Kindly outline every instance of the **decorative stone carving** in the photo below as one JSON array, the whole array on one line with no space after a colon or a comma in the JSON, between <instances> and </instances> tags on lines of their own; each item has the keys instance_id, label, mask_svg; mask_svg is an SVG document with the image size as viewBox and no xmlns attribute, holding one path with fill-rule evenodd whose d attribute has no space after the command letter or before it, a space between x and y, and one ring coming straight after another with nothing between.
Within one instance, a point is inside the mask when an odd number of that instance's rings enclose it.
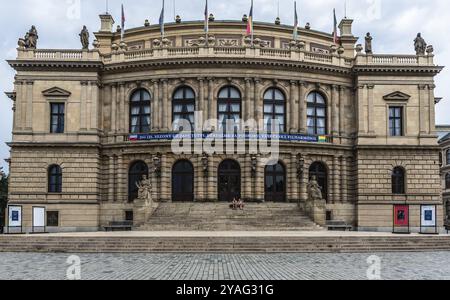
<instances>
[{"instance_id":1,"label":"decorative stone carving","mask_svg":"<svg viewBox=\"0 0 450 300\"><path fill-rule=\"evenodd\" d=\"M93 42L93 46L96 50L97 49L100 47L100 44L98 40L96 38Z\"/></svg>"},{"instance_id":2,"label":"decorative stone carving","mask_svg":"<svg viewBox=\"0 0 450 300\"><path fill-rule=\"evenodd\" d=\"M426 49L426 53L429 55L432 55L434 51L434 47L432 45L428 45Z\"/></svg>"},{"instance_id":3,"label":"decorative stone carving","mask_svg":"<svg viewBox=\"0 0 450 300\"><path fill-rule=\"evenodd\" d=\"M235 38L217 38L217 46L224 47L238 47L240 44L239 39Z\"/></svg>"},{"instance_id":4,"label":"decorative stone carving","mask_svg":"<svg viewBox=\"0 0 450 300\"><path fill-rule=\"evenodd\" d=\"M26 34L24 39L25 43L25 48L28 49L36 49L37 47L38 37L39 39L38 34L35 26L33 25L29 31Z\"/></svg>"},{"instance_id":5,"label":"decorative stone carving","mask_svg":"<svg viewBox=\"0 0 450 300\"><path fill-rule=\"evenodd\" d=\"M142 202L143 203L147 206L151 205L152 201L152 197L151 195L152 187L151 182L147 175L144 175L141 181L136 183L136 187L138 188L138 196L137 200Z\"/></svg>"},{"instance_id":6,"label":"decorative stone carving","mask_svg":"<svg viewBox=\"0 0 450 300\"><path fill-rule=\"evenodd\" d=\"M146 27L149 27L150 25L150 23L148 19L146 19L144 23L145 28Z\"/></svg>"},{"instance_id":7,"label":"decorative stone carving","mask_svg":"<svg viewBox=\"0 0 450 300\"><path fill-rule=\"evenodd\" d=\"M79 35L80 37L80 41L82 45L82 49L84 50L88 50L89 48L89 32L86 26L83 26L83 28L80 33Z\"/></svg>"},{"instance_id":8,"label":"decorative stone carving","mask_svg":"<svg viewBox=\"0 0 450 300\"><path fill-rule=\"evenodd\" d=\"M337 51L338 55L340 55L340 56L344 54L345 50L344 47L340 46Z\"/></svg>"},{"instance_id":9,"label":"decorative stone carving","mask_svg":"<svg viewBox=\"0 0 450 300\"><path fill-rule=\"evenodd\" d=\"M416 55L421 56L425 55L425 52L427 48L427 44L423 38L422 39L421 33L418 33L416 39L415 38L414 43L416 54Z\"/></svg>"},{"instance_id":10,"label":"decorative stone carving","mask_svg":"<svg viewBox=\"0 0 450 300\"><path fill-rule=\"evenodd\" d=\"M278 16L275 20L275 25L281 25L281 20Z\"/></svg>"},{"instance_id":11,"label":"decorative stone carving","mask_svg":"<svg viewBox=\"0 0 450 300\"><path fill-rule=\"evenodd\" d=\"M323 198L321 189L318 184L316 177L313 177L307 186L308 196L307 202L304 205L304 210L314 222L321 226L326 226L326 202Z\"/></svg>"},{"instance_id":12,"label":"decorative stone carving","mask_svg":"<svg viewBox=\"0 0 450 300\"><path fill-rule=\"evenodd\" d=\"M182 20L180 16L178 14L175 19L176 23L178 23L178 24L182 22Z\"/></svg>"},{"instance_id":13,"label":"decorative stone carving","mask_svg":"<svg viewBox=\"0 0 450 300\"><path fill-rule=\"evenodd\" d=\"M216 42L216 40L214 36L208 36L208 45L211 46L215 46Z\"/></svg>"},{"instance_id":14,"label":"decorative stone carving","mask_svg":"<svg viewBox=\"0 0 450 300\"><path fill-rule=\"evenodd\" d=\"M361 54L364 49L362 45L361 44L357 44L355 48L355 51L359 54Z\"/></svg>"},{"instance_id":15,"label":"decorative stone carving","mask_svg":"<svg viewBox=\"0 0 450 300\"><path fill-rule=\"evenodd\" d=\"M159 177L161 176L162 166L161 158L161 154L158 153L158 154L153 157L153 163L154 171L157 177Z\"/></svg>"},{"instance_id":16,"label":"decorative stone carving","mask_svg":"<svg viewBox=\"0 0 450 300\"><path fill-rule=\"evenodd\" d=\"M113 52L117 52L119 49L119 45L118 45L115 43L114 42L111 46L111 48Z\"/></svg>"},{"instance_id":17,"label":"decorative stone carving","mask_svg":"<svg viewBox=\"0 0 450 300\"><path fill-rule=\"evenodd\" d=\"M256 177L257 171L257 157L256 155L252 155L251 158L251 169L252 177Z\"/></svg>"},{"instance_id":18,"label":"decorative stone carving","mask_svg":"<svg viewBox=\"0 0 450 300\"><path fill-rule=\"evenodd\" d=\"M210 21L208 22L214 22L215 20L215 18L213 14L211 13L209 16L208 20Z\"/></svg>"},{"instance_id":19,"label":"decorative stone carving","mask_svg":"<svg viewBox=\"0 0 450 300\"><path fill-rule=\"evenodd\" d=\"M370 33L370 32L366 34L365 41L365 50L366 54L373 54L372 47L372 42L373 38Z\"/></svg>"},{"instance_id":20,"label":"decorative stone carving","mask_svg":"<svg viewBox=\"0 0 450 300\"><path fill-rule=\"evenodd\" d=\"M138 198L134 202L133 215L134 213L134 223L133 221L135 227L140 226L146 223L151 216L154 210L157 208L158 204L153 202L151 194L152 194L152 187L150 179L144 174L142 181L136 183L138 190Z\"/></svg>"},{"instance_id":21,"label":"decorative stone carving","mask_svg":"<svg viewBox=\"0 0 450 300\"><path fill-rule=\"evenodd\" d=\"M307 30L310 30L311 28L310 24L308 21L305 26L306 31Z\"/></svg>"},{"instance_id":22,"label":"decorative stone carving","mask_svg":"<svg viewBox=\"0 0 450 300\"><path fill-rule=\"evenodd\" d=\"M248 23L248 18L247 14L244 14L242 20L242 22L246 23L247 21Z\"/></svg>"},{"instance_id":23,"label":"decorative stone carving","mask_svg":"<svg viewBox=\"0 0 450 300\"><path fill-rule=\"evenodd\" d=\"M203 153L202 158L202 165L204 176L205 177L209 176L208 175L209 156L205 153Z\"/></svg>"},{"instance_id":24,"label":"decorative stone carving","mask_svg":"<svg viewBox=\"0 0 450 300\"><path fill-rule=\"evenodd\" d=\"M161 46L161 40L157 39L154 39L152 43L154 48L157 48Z\"/></svg>"}]
</instances>

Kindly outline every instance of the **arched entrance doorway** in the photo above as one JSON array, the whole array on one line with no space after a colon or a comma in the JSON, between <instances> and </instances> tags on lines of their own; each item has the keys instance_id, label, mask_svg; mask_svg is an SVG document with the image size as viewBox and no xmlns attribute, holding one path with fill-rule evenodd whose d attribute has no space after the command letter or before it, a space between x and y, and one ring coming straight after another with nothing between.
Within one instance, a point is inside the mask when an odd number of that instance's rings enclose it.
<instances>
[{"instance_id":1,"label":"arched entrance doorway","mask_svg":"<svg viewBox=\"0 0 450 300\"><path fill-rule=\"evenodd\" d=\"M190 161L185 160L181 160L176 163L173 167L172 172L172 201L177 202L190 202L194 201L194 170L193 166Z\"/></svg>"},{"instance_id":2,"label":"arched entrance doorway","mask_svg":"<svg viewBox=\"0 0 450 300\"><path fill-rule=\"evenodd\" d=\"M266 166L265 171L265 202L286 202L286 171L284 167L281 163L276 163L278 164Z\"/></svg>"},{"instance_id":3,"label":"arched entrance doorway","mask_svg":"<svg viewBox=\"0 0 450 300\"><path fill-rule=\"evenodd\" d=\"M236 161L232 160L225 160L219 165L218 176L218 193L219 201L228 202L232 201L234 197L240 196L241 192L241 170L240 166Z\"/></svg>"}]
</instances>

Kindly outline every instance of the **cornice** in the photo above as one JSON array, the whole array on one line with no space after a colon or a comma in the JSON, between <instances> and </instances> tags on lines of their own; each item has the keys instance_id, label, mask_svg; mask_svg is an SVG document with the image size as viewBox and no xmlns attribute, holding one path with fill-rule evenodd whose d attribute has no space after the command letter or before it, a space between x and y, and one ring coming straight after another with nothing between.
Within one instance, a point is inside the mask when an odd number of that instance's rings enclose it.
<instances>
[{"instance_id":1,"label":"cornice","mask_svg":"<svg viewBox=\"0 0 450 300\"><path fill-rule=\"evenodd\" d=\"M354 66L352 70L356 75L371 73L396 73L394 74L403 73L429 74L438 75L445 67L439 66L362 66L358 66Z\"/></svg>"},{"instance_id":2,"label":"cornice","mask_svg":"<svg viewBox=\"0 0 450 300\"><path fill-rule=\"evenodd\" d=\"M62 62L64 61L38 61L32 60L34 61L26 60L7 60L8 64L17 71L26 71L31 70L35 71L37 70L42 71L40 70L57 69L69 70L78 69L90 69L94 71L100 71L103 67L103 62L99 61L94 62L82 61L78 62L72 61Z\"/></svg>"}]
</instances>

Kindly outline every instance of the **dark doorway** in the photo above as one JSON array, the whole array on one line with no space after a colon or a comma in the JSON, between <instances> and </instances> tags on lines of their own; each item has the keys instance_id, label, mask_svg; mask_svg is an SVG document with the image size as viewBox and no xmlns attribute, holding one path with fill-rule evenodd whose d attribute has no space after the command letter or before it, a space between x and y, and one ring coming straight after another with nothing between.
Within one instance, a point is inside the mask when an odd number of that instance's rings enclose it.
<instances>
[{"instance_id":1,"label":"dark doorway","mask_svg":"<svg viewBox=\"0 0 450 300\"><path fill-rule=\"evenodd\" d=\"M241 172L240 165L236 161L232 160L225 160L220 164L218 174L218 181L219 201L226 202L231 202L235 196L236 197L241 196Z\"/></svg>"},{"instance_id":2,"label":"dark doorway","mask_svg":"<svg viewBox=\"0 0 450 300\"><path fill-rule=\"evenodd\" d=\"M185 160L181 160L176 163L173 167L172 174L172 201L177 202L194 202L194 170L193 166L189 161Z\"/></svg>"},{"instance_id":3,"label":"dark doorway","mask_svg":"<svg viewBox=\"0 0 450 300\"><path fill-rule=\"evenodd\" d=\"M284 166L279 163L275 165L266 166L265 173L265 202L286 202L286 172Z\"/></svg>"},{"instance_id":4,"label":"dark doorway","mask_svg":"<svg viewBox=\"0 0 450 300\"><path fill-rule=\"evenodd\" d=\"M309 180L310 180L315 176L320 187L321 187L322 191L322 195L324 200L328 200L328 179L327 170L324 164L319 162L314 162L311 166L309 170Z\"/></svg>"}]
</instances>

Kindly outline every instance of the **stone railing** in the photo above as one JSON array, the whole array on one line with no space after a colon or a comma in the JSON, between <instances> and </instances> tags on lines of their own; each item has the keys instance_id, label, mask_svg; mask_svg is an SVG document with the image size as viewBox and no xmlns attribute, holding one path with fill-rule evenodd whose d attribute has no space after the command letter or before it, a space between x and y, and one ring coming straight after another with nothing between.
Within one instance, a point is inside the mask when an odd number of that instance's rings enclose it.
<instances>
[{"instance_id":1,"label":"stone railing","mask_svg":"<svg viewBox=\"0 0 450 300\"><path fill-rule=\"evenodd\" d=\"M386 66L430 66L434 65L434 55L421 56L413 55L368 55L358 54L356 57L356 65L363 65Z\"/></svg>"},{"instance_id":2,"label":"stone railing","mask_svg":"<svg viewBox=\"0 0 450 300\"><path fill-rule=\"evenodd\" d=\"M100 55L98 51L69 50L63 50L41 49L33 50L19 49L17 59L20 60L24 59L27 60L35 60L58 61L79 61L100 60Z\"/></svg>"}]
</instances>

